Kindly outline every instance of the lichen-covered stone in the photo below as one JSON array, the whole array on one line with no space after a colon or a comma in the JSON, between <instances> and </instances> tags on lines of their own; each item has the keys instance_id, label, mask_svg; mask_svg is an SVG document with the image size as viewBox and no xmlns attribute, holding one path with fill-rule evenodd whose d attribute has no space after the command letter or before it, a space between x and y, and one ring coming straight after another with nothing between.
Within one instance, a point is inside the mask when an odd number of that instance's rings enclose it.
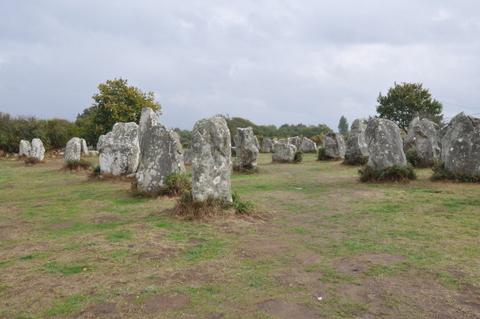
<instances>
[{"instance_id":1,"label":"lichen-covered stone","mask_svg":"<svg viewBox=\"0 0 480 319\"><path fill-rule=\"evenodd\" d=\"M258 142L251 127L245 128L237 128L236 134L234 138L236 156L234 165L235 169L241 170L244 169L255 169L257 166L257 160L259 151L258 146Z\"/></svg>"},{"instance_id":2,"label":"lichen-covered stone","mask_svg":"<svg viewBox=\"0 0 480 319\"><path fill-rule=\"evenodd\" d=\"M138 124L131 122L129 123L116 123L111 132L100 136L97 146L97 150L99 151L99 159L100 169L102 174L110 174L116 176L123 175L127 175L135 173L138 165L140 150L138 136Z\"/></svg>"},{"instance_id":3,"label":"lichen-covered stone","mask_svg":"<svg viewBox=\"0 0 480 319\"><path fill-rule=\"evenodd\" d=\"M363 119L357 119L352 123L350 132L346 142L345 163L354 165L355 164L365 164L368 159L369 154L368 151L368 146L366 142L365 135L365 131L367 127L367 121Z\"/></svg>"},{"instance_id":4,"label":"lichen-covered stone","mask_svg":"<svg viewBox=\"0 0 480 319\"><path fill-rule=\"evenodd\" d=\"M82 149L82 141L80 138L74 137L67 142L64 154L64 160L67 162L76 162L80 161L81 157Z\"/></svg>"},{"instance_id":5,"label":"lichen-covered stone","mask_svg":"<svg viewBox=\"0 0 480 319\"><path fill-rule=\"evenodd\" d=\"M460 113L452 119L448 125L442 130L441 147L441 159L445 168L449 173L461 176L472 177L480 177L480 119L475 117L465 115L464 113Z\"/></svg>"},{"instance_id":6,"label":"lichen-covered stone","mask_svg":"<svg viewBox=\"0 0 480 319\"><path fill-rule=\"evenodd\" d=\"M326 135L324 139L324 143L323 147L324 147L325 156L330 159L336 159L334 160L342 159L344 158L346 149L345 142L343 136L340 134L335 133L331 132Z\"/></svg>"},{"instance_id":7,"label":"lichen-covered stone","mask_svg":"<svg viewBox=\"0 0 480 319\"><path fill-rule=\"evenodd\" d=\"M39 161L43 161L44 160L45 150L43 143L39 138L34 138L32 141L31 146L31 150L29 156L30 157L35 159Z\"/></svg>"},{"instance_id":8,"label":"lichen-covered stone","mask_svg":"<svg viewBox=\"0 0 480 319\"><path fill-rule=\"evenodd\" d=\"M297 153L297 149L295 145L285 142L279 142L274 145L274 151L272 155L272 161L275 162L294 162L295 156L296 151Z\"/></svg>"},{"instance_id":9,"label":"lichen-covered stone","mask_svg":"<svg viewBox=\"0 0 480 319\"><path fill-rule=\"evenodd\" d=\"M195 123L192 134L192 150L193 154L192 163L192 196L195 201L204 201L210 198L227 202L232 202L230 174L232 166L231 159L231 136L225 118L218 116L207 119L203 119Z\"/></svg>"},{"instance_id":10,"label":"lichen-covered stone","mask_svg":"<svg viewBox=\"0 0 480 319\"><path fill-rule=\"evenodd\" d=\"M403 148L403 144L399 127L393 122L387 119L377 118L371 118L368 122L365 134L366 142L368 146L369 158L367 165L375 170L383 170L390 167L397 166L407 166L407 162Z\"/></svg>"},{"instance_id":11,"label":"lichen-covered stone","mask_svg":"<svg viewBox=\"0 0 480 319\"><path fill-rule=\"evenodd\" d=\"M151 108L143 108L139 128L140 154L140 158L136 176L136 182L137 191L147 193L159 193L165 186L165 179L171 174L185 172L185 168L183 158L183 149L178 134L174 131L168 129L159 123L157 115Z\"/></svg>"},{"instance_id":12,"label":"lichen-covered stone","mask_svg":"<svg viewBox=\"0 0 480 319\"><path fill-rule=\"evenodd\" d=\"M31 148L31 144L29 141L25 140L21 140L19 144L19 156L23 156L28 157L30 156Z\"/></svg>"},{"instance_id":13,"label":"lichen-covered stone","mask_svg":"<svg viewBox=\"0 0 480 319\"><path fill-rule=\"evenodd\" d=\"M275 144L277 141L273 139L266 137L262 139L261 152L264 153L271 153L273 152L273 148Z\"/></svg>"},{"instance_id":14,"label":"lichen-covered stone","mask_svg":"<svg viewBox=\"0 0 480 319\"><path fill-rule=\"evenodd\" d=\"M404 150L406 153L410 152L414 152L419 162L418 165L425 166L431 166L440 160L441 154L441 145L439 135L439 128L437 124L427 119L416 117L411 122L409 126L407 135L404 142Z\"/></svg>"},{"instance_id":15,"label":"lichen-covered stone","mask_svg":"<svg viewBox=\"0 0 480 319\"><path fill-rule=\"evenodd\" d=\"M193 156L193 152L190 146L189 148L184 151L184 164L187 165L191 165L192 163Z\"/></svg>"},{"instance_id":16,"label":"lichen-covered stone","mask_svg":"<svg viewBox=\"0 0 480 319\"><path fill-rule=\"evenodd\" d=\"M303 152L304 153L314 153L317 151L317 147L316 143L312 140L306 137L302 137L300 145L299 150Z\"/></svg>"},{"instance_id":17,"label":"lichen-covered stone","mask_svg":"<svg viewBox=\"0 0 480 319\"><path fill-rule=\"evenodd\" d=\"M91 155L89 154L89 150L85 139L81 138L83 139L79 139L81 140L81 154L87 156Z\"/></svg>"}]
</instances>

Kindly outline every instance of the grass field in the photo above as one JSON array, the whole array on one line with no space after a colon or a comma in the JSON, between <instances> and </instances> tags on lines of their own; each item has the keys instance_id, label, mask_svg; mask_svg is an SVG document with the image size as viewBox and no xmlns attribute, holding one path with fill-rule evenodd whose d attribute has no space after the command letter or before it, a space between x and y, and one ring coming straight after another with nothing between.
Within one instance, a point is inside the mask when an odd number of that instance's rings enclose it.
<instances>
[{"instance_id":1,"label":"grass field","mask_svg":"<svg viewBox=\"0 0 480 319\"><path fill-rule=\"evenodd\" d=\"M480 184L430 183L430 170L418 170L419 179L409 184L360 184L357 180L357 168L344 166L336 162L316 162L313 155L306 155L302 164L272 164L270 155L261 155L259 175L233 175L232 186L243 198L254 202L261 217L223 217L207 221L183 221L169 215L176 200L168 198L148 199L131 197L127 181L90 181L85 174L61 171L62 161L53 161L27 168L21 161L0 160L0 318L324 318L480 318Z\"/></svg>"}]
</instances>

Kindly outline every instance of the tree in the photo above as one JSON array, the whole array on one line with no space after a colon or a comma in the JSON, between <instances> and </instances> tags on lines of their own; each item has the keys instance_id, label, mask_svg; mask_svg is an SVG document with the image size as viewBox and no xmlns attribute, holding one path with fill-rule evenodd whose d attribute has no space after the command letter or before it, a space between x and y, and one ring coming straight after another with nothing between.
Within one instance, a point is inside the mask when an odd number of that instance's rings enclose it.
<instances>
[{"instance_id":1,"label":"tree","mask_svg":"<svg viewBox=\"0 0 480 319\"><path fill-rule=\"evenodd\" d=\"M138 88L133 86L129 86L127 80L121 79L108 80L104 83L99 84L98 88L99 92L92 97L94 101L91 107L84 110L83 113L78 115L76 122L79 128L80 136L86 139L89 144L96 144L99 136L110 131L115 123L120 122L138 122L140 118L142 108L149 107L155 110L160 110L161 106L155 100L153 92L143 92Z\"/></svg>"},{"instance_id":2,"label":"tree","mask_svg":"<svg viewBox=\"0 0 480 319\"><path fill-rule=\"evenodd\" d=\"M349 131L349 125L347 120L345 116L342 115L339 121L338 127L339 133L343 135L347 135Z\"/></svg>"},{"instance_id":3,"label":"tree","mask_svg":"<svg viewBox=\"0 0 480 319\"><path fill-rule=\"evenodd\" d=\"M379 104L377 107L377 112L381 118L389 119L395 122L402 129L406 131L413 118L417 116L430 119L440 125L443 118L442 111L443 106L440 102L432 98L432 96L428 89L425 89L421 83L403 83L399 84L395 83L394 87L390 88L386 96L384 96L380 93L377 101Z\"/></svg>"}]
</instances>

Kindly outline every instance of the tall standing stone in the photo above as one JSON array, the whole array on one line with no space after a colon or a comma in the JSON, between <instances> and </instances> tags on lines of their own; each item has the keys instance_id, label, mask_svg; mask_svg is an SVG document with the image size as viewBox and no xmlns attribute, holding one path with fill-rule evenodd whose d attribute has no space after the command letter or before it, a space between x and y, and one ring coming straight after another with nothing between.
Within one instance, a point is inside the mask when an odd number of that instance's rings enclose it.
<instances>
[{"instance_id":1,"label":"tall standing stone","mask_svg":"<svg viewBox=\"0 0 480 319\"><path fill-rule=\"evenodd\" d=\"M480 177L480 119L475 117L465 115L463 112L454 117L446 127L442 131L441 146L442 144L441 159L445 168L450 173L462 176L471 177Z\"/></svg>"},{"instance_id":2,"label":"tall standing stone","mask_svg":"<svg viewBox=\"0 0 480 319\"><path fill-rule=\"evenodd\" d=\"M407 166L407 161L404 153L402 140L399 127L393 122L387 119L377 118L373 118L369 120L365 133L366 142L368 146L369 158L367 165L375 170L383 170L395 166Z\"/></svg>"},{"instance_id":3,"label":"tall standing stone","mask_svg":"<svg viewBox=\"0 0 480 319\"><path fill-rule=\"evenodd\" d=\"M440 160L441 154L441 146L439 136L439 128L437 124L427 119L416 117L411 122L409 126L407 135L404 142L404 150L408 155L408 152L414 152L419 161L418 165L423 166L431 166Z\"/></svg>"},{"instance_id":4,"label":"tall standing stone","mask_svg":"<svg viewBox=\"0 0 480 319\"><path fill-rule=\"evenodd\" d=\"M228 202L232 202L230 175L231 175L231 139L229 130L225 119L219 115L208 119L203 119L195 123L192 134L192 149L193 153L192 166L193 175L192 180L192 196L195 201L204 201L210 198Z\"/></svg>"},{"instance_id":5,"label":"tall standing stone","mask_svg":"<svg viewBox=\"0 0 480 319\"><path fill-rule=\"evenodd\" d=\"M30 156L31 148L31 144L29 141L25 140L21 140L19 146L19 156L23 156L28 157Z\"/></svg>"},{"instance_id":6,"label":"tall standing stone","mask_svg":"<svg viewBox=\"0 0 480 319\"><path fill-rule=\"evenodd\" d=\"M137 190L141 192L150 193L159 193L165 186L165 180L169 174L185 172L185 168L183 158L183 149L178 134L174 131L168 129L159 123L157 114L151 108L143 108L139 128L139 138L141 153L139 163L136 175L137 185Z\"/></svg>"},{"instance_id":7,"label":"tall standing stone","mask_svg":"<svg viewBox=\"0 0 480 319\"><path fill-rule=\"evenodd\" d=\"M234 165L235 169L241 170L244 169L255 169L257 166L257 160L259 151L258 146L258 142L251 126L246 128L238 128L234 139L236 150L236 156Z\"/></svg>"},{"instance_id":8,"label":"tall standing stone","mask_svg":"<svg viewBox=\"0 0 480 319\"><path fill-rule=\"evenodd\" d=\"M64 155L64 160L67 162L76 162L80 161L81 157L82 149L82 141L80 138L74 137L67 142Z\"/></svg>"},{"instance_id":9,"label":"tall standing stone","mask_svg":"<svg viewBox=\"0 0 480 319\"><path fill-rule=\"evenodd\" d=\"M34 138L32 141L31 146L31 151L29 157L33 158L39 161L43 161L45 153L45 149L42 141L38 138Z\"/></svg>"},{"instance_id":10,"label":"tall standing stone","mask_svg":"<svg viewBox=\"0 0 480 319\"><path fill-rule=\"evenodd\" d=\"M302 138L298 136L293 136L295 137L289 137L287 140L287 142L295 146L297 150L300 150L302 142Z\"/></svg>"},{"instance_id":11,"label":"tall standing stone","mask_svg":"<svg viewBox=\"0 0 480 319\"><path fill-rule=\"evenodd\" d=\"M91 155L89 153L89 152L87 144L85 139L81 138L83 139L80 139L81 143L81 154L87 156Z\"/></svg>"},{"instance_id":12,"label":"tall standing stone","mask_svg":"<svg viewBox=\"0 0 480 319\"><path fill-rule=\"evenodd\" d=\"M129 123L116 123L111 132L100 136L97 146L97 150L99 151L99 161L101 173L106 174L110 174L115 176L124 175L135 173L138 165L140 150L138 138L138 124L131 122Z\"/></svg>"},{"instance_id":13,"label":"tall standing stone","mask_svg":"<svg viewBox=\"0 0 480 319\"><path fill-rule=\"evenodd\" d=\"M279 142L274 145L274 151L272 155L272 161L274 162L285 163L294 162L295 158L295 154L297 150L296 146L287 142Z\"/></svg>"},{"instance_id":14,"label":"tall standing stone","mask_svg":"<svg viewBox=\"0 0 480 319\"><path fill-rule=\"evenodd\" d=\"M363 119L357 119L352 123L350 132L346 142L345 163L353 165L358 164L365 164L368 160L369 155L368 148L365 137L365 133L367 126L367 121Z\"/></svg>"},{"instance_id":15,"label":"tall standing stone","mask_svg":"<svg viewBox=\"0 0 480 319\"><path fill-rule=\"evenodd\" d=\"M335 133L331 132L326 135L324 139L324 147L325 155L327 158L336 160L344 158L346 149L345 142L343 136L340 134Z\"/></svg>"},{"instance_id":16,"label":"tall standing stone","mask_svg":"<svg viewBox=\"0 0 480 319\"><path fill-rule=\"evenodd\" d=\"M264 137L262 141L261 148L261 152L264 153L269 153L273 152L273 149L274 145L276 142L275 140L267 137Z\"/></svg>"}]
</instances>

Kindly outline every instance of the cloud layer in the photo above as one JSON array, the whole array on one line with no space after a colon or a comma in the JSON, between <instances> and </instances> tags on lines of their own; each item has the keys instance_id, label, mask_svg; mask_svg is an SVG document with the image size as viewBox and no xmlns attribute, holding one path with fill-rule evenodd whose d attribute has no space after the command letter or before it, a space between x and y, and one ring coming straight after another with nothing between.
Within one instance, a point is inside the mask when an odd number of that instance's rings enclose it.
<instances>
[{"instance_id":1,"label":"cloud layer","mask_svg":"<svg viewBox=\"0 0 480 319\"><path fill-rule=\"evenodd\" d=\"M128 78L131 84L155 93L163 107L165 124L172 127L190 128L200 118L219 113L245 117L262 124L303 123L308 124L326 123L335 128L342 113L350 120L374 114L378 92L385 92L395 81L423 82L444 105L447 118L462 110L470 114L480 113L480 21L480 3L476 1L423 1L339 0L307 1L284 0L202 1L106 0L102 1L84 0L0 1L0 111L23 115L35 115L43 118L58 117L72 119L90 104L98 83L116 77Z\"/></svg>"}]
</instances>

